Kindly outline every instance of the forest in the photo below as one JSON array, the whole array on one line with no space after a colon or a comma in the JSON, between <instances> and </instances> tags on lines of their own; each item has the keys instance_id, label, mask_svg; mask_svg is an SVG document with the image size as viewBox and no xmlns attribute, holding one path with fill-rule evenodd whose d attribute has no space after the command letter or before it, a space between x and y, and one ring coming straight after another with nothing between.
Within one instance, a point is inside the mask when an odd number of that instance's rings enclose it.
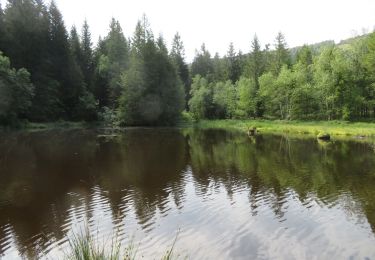
<instances>
[{"instance_id":1,"label":"forest","mask_svg":"<svg viewBox=\"0 0 375 260\"><path fill-rule=\"evenodd\" d=\"M274 43L262 45L256 34L249 44L249 53L243 53L230 43L227 53L221 58L218 53L212 56L203 43L190 64L186 60L183 41L178 33L174 36L170 51L163 37L154 35L145 15L138 22L131 38L126 37L118 20L114 18L109 22L109 33L94 44L87 21L78 29L74 26L67 30L61 13L53 1L47 5L41 0L8 0L5 6L0 8L0 124L15 126L23 122L86 121L102 121L121 126L138 126L175 125L184 113L194 120L207 119L241 119L258 118L292 120L328 120L369 121L375 118L375 32L337 44L328 41L317 45L306 45L296 48L289 48L284 35L280 32L276 37Z\"/></svg>"}]
</instances>

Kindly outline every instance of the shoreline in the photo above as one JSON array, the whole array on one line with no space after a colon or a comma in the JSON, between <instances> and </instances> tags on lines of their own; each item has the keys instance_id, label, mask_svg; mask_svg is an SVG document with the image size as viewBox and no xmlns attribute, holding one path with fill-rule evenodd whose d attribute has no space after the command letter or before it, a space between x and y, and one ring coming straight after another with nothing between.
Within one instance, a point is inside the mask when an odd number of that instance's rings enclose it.
<instances>
[{"instance_id":1,"label":"shoreline","mask_svg":"<svg viewBox=\"0 0 375 260\"><path fill-rule=\"evenodd\" d=\"M317 135L322 132L328 133L332 136L338 136L343 137L343 136L364 138L367 137L375 137L375 123L363 122L330 121L294 121L272 120L234 120L204 120L191 124L192 127L204 129L230 129L243 131L247 131L249 128L256 127L260 133L288 134L309 135Z\"/></svg>"},{"instance_id":2,"label":"shoreline","mask_svg":"<svg viewBox=\"0 0 375 260\"><path fill-rule=\"evenodd\" d=\"M111 127L100 121L88 122L81 121L77 122L67 121L62 121L43 123L35 123L33 122L24 124L17 128L7 127L0 127L0 130L5 131L17 131L21 130L32 131L39 131L55 129L73 129L96 128L103 128L117 130L129 128L179 128L184 129L188 128L211 129L216 129L237 130L247 132L249 128L256 127L259 133L274 134L314 135L316 136L321 132L325 132L334 137L346 137L344 136L362 138L375 137L375 122L359 122L337 121L296 121L274 120L253 120L249 119L245 120L240 120L230 119L226 120L220 119L222 120L202 120L197 122L187 121L182 121L174 126L143 126L121 127Z\"/></svg>"}]
</instances>

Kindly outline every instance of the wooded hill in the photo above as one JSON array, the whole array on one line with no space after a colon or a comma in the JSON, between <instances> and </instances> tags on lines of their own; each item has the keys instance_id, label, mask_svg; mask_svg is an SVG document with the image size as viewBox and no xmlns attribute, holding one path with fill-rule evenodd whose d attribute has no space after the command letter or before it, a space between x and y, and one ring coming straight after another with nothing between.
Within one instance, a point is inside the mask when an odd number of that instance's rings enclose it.
<instances>
[{"instance_id":1,"label":"wooded hill","mask_svg":"<svg viewBox=\"0 0 375 260\"><path fill-rule=\"evenodd\" d=\"M283 34L279 32L274 43L262 46L256 35L249 45L250 52L246 54L236 50L231 43L224 58L216 54L212 57L203 43L190 65L185 60L183 43L178 32L174 37L172 47L169 51L162 36L155 37L145 16L140 19L131 38L125 37L120 24L116 19L111 19L109 33L94 46L87 21L78 31L74 26L67 32L62 16L54 1L48 6L40 0L8 0L4 9L0 8L0 125L16 125L21 121L44 122L60 120L81 121L103 120L115 125L171 125L177 122L184 109L196 119L248 118L309 119L330 120L334 119L355 120L372 120L375 115L375 33L344 41L337 45L330 41L289 49Z\"/></svg>"}]
</instances>

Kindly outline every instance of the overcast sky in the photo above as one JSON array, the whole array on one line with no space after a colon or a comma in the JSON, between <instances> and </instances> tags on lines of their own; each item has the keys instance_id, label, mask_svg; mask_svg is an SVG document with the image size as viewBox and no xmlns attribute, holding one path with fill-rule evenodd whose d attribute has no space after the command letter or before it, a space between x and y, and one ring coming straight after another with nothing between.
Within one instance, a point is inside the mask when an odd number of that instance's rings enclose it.
<instances>
[{"instance_id":1,"label":"overcast sky","mask_svg":"<svg viewBox=\"0 0 375 260\"><path fill-rule=\"evenodd\" d=\"M226 53L229 43L233 42L236 49L240 49L244 52L249 52L252 36L256 32L262 44L273 43L278 30L285 34L289 46L293 47L308 43L313 43L331 39L337 41L357 34L361 34L363 29L373 30L375 23L375 0L229 0L132 0L55 0L63 15L68 29L75 23L79 28L87 17L95 42L99 35L107 35L110 18L114 17L119 20L127 37L131 37L137 21L145 12L155 35L162 33L169 45L177 30L181 35L185 46L187 59L191 60L195 52L204 41L212 56L216 51L221 55Z\"/></svg>"}]
</instances>

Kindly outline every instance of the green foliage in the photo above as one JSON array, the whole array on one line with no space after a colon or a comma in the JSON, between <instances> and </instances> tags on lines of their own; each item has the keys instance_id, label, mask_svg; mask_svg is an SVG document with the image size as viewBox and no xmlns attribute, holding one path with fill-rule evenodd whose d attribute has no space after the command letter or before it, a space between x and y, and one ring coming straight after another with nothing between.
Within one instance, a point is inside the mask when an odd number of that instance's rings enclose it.
<instances>
[{"instance_id":1,"label":"green foliage","mask_svg":"<svg viewBox=\"0 0 375 260\"><path fill-rule=\"evenodd\" d=\"M118 120L118 118L117 111L115 111L107 107L102 107L98 114L98 119L107 127L118 127L120 123Z\"/></svg>"},{"instance_id":2,"label":"green foliage","mask_svg":"<svg viewBox=\"0 0 375 260\"><path fill-rule=\"evenodd\" d=\"M123 73L129 66L129 44L124 35L120 23L116 20L112 18L110 25L110 30L107 36L99 43L99 47L96 54L96 62L95 93L96 97L99 101L100 107L107 106L114 108L116 108L120 105L118 101L121 95L122 89L123 87L121 82Z\"/></svg>"},{"instance_id":3,"label":"green foliage","mask_svg":"<svg viewBox=\"0 0 375 260\"><path fill-rule=\"evenodd\" d=\"M217 82L217 83L213 85L213 95L212 99L213 103L213 106L215 110L214 113L214 117L217 118L229 118L233 117L235 112L236 106L236 90L234 86L229 79L228 81L224 82Z\"/></svg>"},{"instance_id":4,"label":"green foliage","mask_svg":"<svg viewBox=\"0 0 375 260\"><path fill-rule=\"evenodd\" d=\"M213 64L211 57L211 55L208 50L207 51L204 42L201 47L200 51L196 51L196 55L191 66L191 74L192 76L199 75L203 77L208 77L206 78L210 79L214 76L212 75L214 71Z\"/></svg>"},{"instance_id":5,"label":"green foliage","mask_svg":"<svg viewBox=\"0 0 375 260\"><path fill-rule=\"evenodd\" d=\"M188 109L188 102L190 98L190 78L189 69L187 64L185 61L185 50L180 36L177 32L173 40L172 47L170 55L173 63L176 68L179 77L182 82L184 87L185 97L185 108Z\"/></svg>"},{"instance_id":6,"label":"green foliage","mask_svg":"<svg viewBox=\"0 0 375 260\"><path fill-rule=\"evenodd\" d=\"M138 23L134 36L134 42L132 46L131 55L130 67L123 75L121 80L122 92L120 100L120 119L123 125L146 125L175 124L184 108L184 93L183 84L173 63L170 58L162 37L155 41L151 31L148 27L148 23L144 16L143 21Z\"/></svg>"},{"instance_id":7,"label":"green foliage","mask_svg":"<svg viewBox=\"0 0 375 260\"><path fill-rule=\"evenodd\" d=\"M262 48L256 34L251 43L251 52L244 55L231 44L225 56L221 58L217 52L213 58L204 43L197 52L190 67L185 60L184 47L180 35L176 33L169 53L162 37L155 39L145 14L137 24L131 40L126 39L119 22L115 19L111 20L108 34L93 47L88 22L84 22L80 36L74 26L68 35L62 15L54 1L47 5L38 0L16 0L8 2L4 10L0 7L0 49L11 61L2 60L4 71L1 80L1 115L3 125L22 119L38 122L62 120L89 121L98 119L97 112L110 109L122 125L169 125L177 122L183 110L190 111L194 119L217 119L263 117L275 119L294 120L374 120L375 113L375 33L338 44L331 42L289 49L283 34L278 32L273 49L268 43ZM7 63L11 63L15 70L10 69Z\"/></svg>"},{"instance_id":8,"label":"green foliage","mask_svg":"<svg viewBox=\"0 0 375 260\"><path fill-rule=\"evenodd\" d=\"M251 47L251 52L248 58L244 75L245 75L251 78L255 81L257 91L259 88L259 78L263 73L265 69L266 64L265 63L265 56L261 49L260 43L258 39L257 35L255 35L252 42Z\"/></svg>"},{"instance_id":9,"label":"green foliage","mask_svg":"<svg viewBox=\"0 0 375 260\"><path fill-rule=\"evenodd\" d=\"M210 116L211 109L213 100L212 92L209 86L208 85L208 81L204 78L199 75L196 75L193 79L191 89L191 94L192 98L190 99L189 104L190 110L196 120L207 118L211 117Z\"/></svg>"},{"instance_id":10,"label":"green foliage","mask_svg":"<svg viewBox=\"0 0 375 260\"><path fill-rule=\"evenodd\" d=\"M226 60L221 58L220 57L218 53L216 53L212 61L213 71L213 81L216 82L221 81L225 81L229 79L228 71L226 65Z\"/></svg>"},{"instance_id":11,"label":"green foliage","mask_svg":"<svg viewBox=\"0 0 375 260\"><path fill-rule=\"evenodd\" d=\"M230 43L228 51L226 56L224 59L226 63L226 74L229 80L233 83L237 82L240 77L242 73L242 68L240 58L240 54L235 52L233 43Z\"/></svg>"},{"instance_id":12,"label":"green foliage","mask_svg":"<svg viewBox=\"0 0 375 260\"><path fill-rule=\"evenodd\" d=\"M82 32L81 47L82 57L80 60L80 65L84 80L86 84L86 87L90 90L92 90L93 78L94 74L93 54L91 38L91 34L89 30L89 26L86 20L85 20L82 28Z\"/></svg>"},{"instance_id":13,"label":"green foliage","mask_svg":"<svg viewBox=\"0 0 375 260\"><path fill-rule=\"evenodd\" d=\"M15 125L19 119L25 119L31 104L34 93L34 88L30 81L30 75L27 70L23 69L17 70L10 68L10 62L8 58L2 55L0 51L0 124L8 124Z\"/></svg>"},{"instance_id":14,"label":"green foliage","mask_svg":"<svg viewBox=\"0 0 375 260\"><path fill-rule=\"evenodd\" d=\"M276 38L275 45L275 50L273 58L272 69L273 73L276 75L278 74L284 65L290 65L290 57L288 49L284 35L280 32L279 32Z\"/></svg>"},{"instance_id":15,"label":"green foliage","mask_svg":"<svg viewBox=\"0 0 375 260\"><path fill-rule=\"evenodd\" d=\"M242 76L238 82L237 81L236 88L238 92L238 98L237 105L236 116L240 118L244 118L255 117L256 113L257 96L256 84L254 80L247 78L243 77Z\"/></svg>"},{"instance_id":16,"label":"green foliage","mask_svg":"<svg viewBox=\"0 0 375 260\"><path fill-rule=\"evenodd\" d=\"M94 96L91 92L87 91L85 91L82 95L79 100L78 109L77 113L78 117L86 121L93 121L97 120L97 103Z\"/></svg>"}]
</instances>

